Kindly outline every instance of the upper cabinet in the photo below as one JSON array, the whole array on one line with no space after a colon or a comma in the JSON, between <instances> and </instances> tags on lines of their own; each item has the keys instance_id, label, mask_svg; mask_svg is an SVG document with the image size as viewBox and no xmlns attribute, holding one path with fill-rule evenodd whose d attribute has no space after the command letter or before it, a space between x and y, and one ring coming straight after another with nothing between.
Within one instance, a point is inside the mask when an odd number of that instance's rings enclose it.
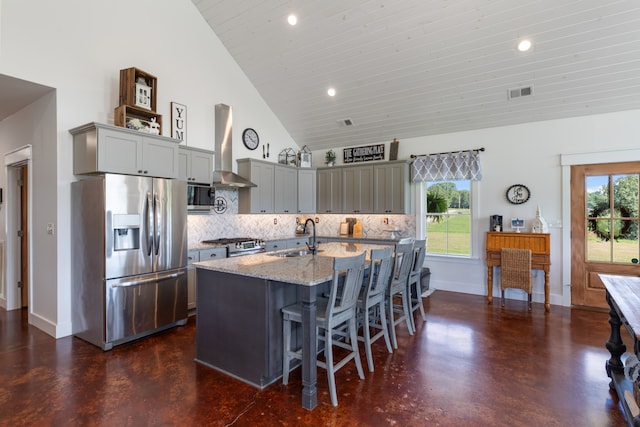
<instances>
[{"instance_id":1,"label":"upper cabinet","mask_svg":"<svg viewBox=\"0 0 640 427\"><path fill-rule=\"evenodd\" d=\"M183 146L179 146L179 179L192 183L211 184L213 177L213 152L206 150Z\"/></svg>"},{"instance_id":2,"label":"upper cabinet","mask_svg":"<svg viewBox=\"0 0 640 427\"><path fill-rule=\"evenodd\" d=\"M330 168L317 169L317 213L342 213L342 178L343 172L341 167L330 167Z\"/></svg>"},{"instance_id":3,"label":"upper cabinet","mask_svg":"<svg viewBox=\"0 0 640 427\"><path fill-rule=\"evenodd\" d=\"M409 176L409 163L405 161L391 161L387 162L380 162L368 165L355 165L321 168L317 169L317 213L340 213L351 214L355 213L406 214L410 213L411 205L411 196Z\"/></svg>"},{"instance_id":4,"label":"upper cabinet","mask_svg":"<svg viewBox=\"0 0 640 427\"><path fill-rule=\"evenodd\" d=\"M298 177L297 168L289 167L282 165L274 165L274 205L275 213L297 213L298 201Z\"/></svg>"},{"instance_id":5,"label":"upper cabinet","mask_svg":"<svg viewBox=\"0 0 640 427\"><path fill-rule=\"evenodd\" d=\"M239 213L247 214L264 213L275 213L274 202L275 168L274 163L267 162L251 159L241 159L237 160L238 166L238 174L256 184L256 187L246 188L240 188L238 195L238 207Z\"/></svg>"},{"instance_id":6,"label":"upper cabinet","mask_svg":"<svg viewBox=\"0 0 640 427\"><path fill-rule=\"evenodd\" d=\"M316 187L317 189L316 180L316 169L297 169L297 213L316 213Z\"/></svg>"},{"instance_id":7,"label":"upper cabinet","mask_svg":"<svg viewBox=\"0 0 640 427\"><path fill-rule=\"evenodd\" d=\"M178 144L176 140L162 136L145 134L140 132L113 126L95 123L91 123L68 131L73 135L74 174L113 173L169 178L178 178L179 165L178 156Z\"/></svg>"},{"instance_id":8,"label":"upper cabinet","mask_svg":"<svg viewBox=\"0 0 640 427\"><path fill-rule=\"evenodd\" d=\"M373 212L373 182L373 166L356 166L343 169L343 196L342 211L345 213L369 213Z\"/></svg>"},{"instance_id":9,"label":"upper cabinet","mask_svg":"<svg viewBox=\"0 0 640 427\"><path fill-rule=\"evenodd\" d=\"M374 165L374 213L406 214L410 213L410 208L411 196L409 174L409 163L402 161Z\"/></svg>"}]
</instances>

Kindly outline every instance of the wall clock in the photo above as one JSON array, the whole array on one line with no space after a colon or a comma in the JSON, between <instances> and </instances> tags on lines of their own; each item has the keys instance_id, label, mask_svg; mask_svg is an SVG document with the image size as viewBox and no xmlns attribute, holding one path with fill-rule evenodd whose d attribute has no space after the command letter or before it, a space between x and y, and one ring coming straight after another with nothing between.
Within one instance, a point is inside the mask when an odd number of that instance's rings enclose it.
<instances>
[{"instance_id":1,"label":"wall clock","mask_svg":"<svg viewBox=\"0 0 640 427\"><path fill-rule=\"evenodd\" d=\"M526 185L520 184L516 184L509 187L506 192L506 197L509 202L513 204L522 204L526 202L530 199L530 191Z\"/></svg>"},{"instance_id":2,"label":"wall clock","mask_svg":"<svg viewBox=\"0 0 640 427\"><path fill-rule=\"evenodd\" d=\"M250 128L246 128L243 132L242 137L243 142L246 147L251 150L255 150L259 144L259 137L257 133L254 129Z\"/></svg>"}]
</instances>

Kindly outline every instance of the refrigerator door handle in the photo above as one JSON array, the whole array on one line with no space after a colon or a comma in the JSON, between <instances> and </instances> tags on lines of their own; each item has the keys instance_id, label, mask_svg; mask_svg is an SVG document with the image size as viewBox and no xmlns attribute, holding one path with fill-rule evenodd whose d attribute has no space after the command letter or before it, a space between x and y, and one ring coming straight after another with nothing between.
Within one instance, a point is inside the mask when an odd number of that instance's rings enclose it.
<instances>
[{"instance_id":1,"label":"refrigerator door handle","mask_svg":"<svg viewBox=\"0 0 640 427\"><path fill-rule=\"evenodd\" d=\"M155 255L157 256L159 252L161 232L162 209L158 195L154 192L154 206L155 220L154 224L155 234L155 248L154 246Z\"/></svg>"},{"instance_id":2,"label":"refrigerator door handle","mask_svg":"<svg viewBox=\"0 0 640 427\"><path fill-rule=\"evenodd\" d=\"M153 214L151 194L147 193L146 203L145 210L145 231L147 235L147 256L150 256L153 248L153 229L152 227L154 215Z\"/></svg>"},{"instance_id":3,"label":"refrigerator door handle","mask_svg":"<svg viewBox=\"0 0 640 427\"><path fill-rule=\"evenodd\" d=\"M138 280L133 280L110 284L112 288L124 287L128 287L135 286L148 283L154 283L163 280L171 279L179 277L185 274L185 270L173 273L167 274L159 274L149 278Z\"/></svg>"}]
</instances>

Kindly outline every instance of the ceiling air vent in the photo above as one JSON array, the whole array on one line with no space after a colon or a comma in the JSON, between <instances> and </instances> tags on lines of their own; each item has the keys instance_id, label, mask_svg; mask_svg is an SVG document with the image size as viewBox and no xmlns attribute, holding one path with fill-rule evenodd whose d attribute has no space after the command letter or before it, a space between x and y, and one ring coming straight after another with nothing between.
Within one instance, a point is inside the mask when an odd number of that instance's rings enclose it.
<instances>
[{"instance_id":1,"label":"ceiling air vent","mask_svg":"<svg viewBox=\"0 0 640 427\"><path fill-rule=\"evenodd\" d=\"M533 91L533 90L532 86L524 86L526 87L514 88L508 89L508 99L512 99L522 97L528 96L532 95Z\"/></svg>"},{"instance_id":2,"label":"ceiling air vent","mask_svg":"<svg viewBox=\"0 0 640 427\"><path fill-rule=\"evenodd\" d=\"M339 120L338 123L342 126L347 126L345 127L353 126L353 122L351 118L347 118L345 119Z\"/></svg>"}]
</instances>

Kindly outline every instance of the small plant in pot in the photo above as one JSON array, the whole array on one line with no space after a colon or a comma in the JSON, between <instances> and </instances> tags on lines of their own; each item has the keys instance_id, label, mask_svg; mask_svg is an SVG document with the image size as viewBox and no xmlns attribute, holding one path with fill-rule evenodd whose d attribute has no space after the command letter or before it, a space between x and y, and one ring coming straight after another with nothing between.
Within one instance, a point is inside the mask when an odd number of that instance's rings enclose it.
<instances>
[{"instance_id":1,"label":"small plant in pot","mask_svg":"<svg viewBox=\"0 0 640 427\"><path fill-rule=\"evenodd\" d=\"M335 152L332 150L330 150L326 152L325 157L326 164L329 166L333 166L335 163L337 157Z\"/></svg>"}]
</instances>

